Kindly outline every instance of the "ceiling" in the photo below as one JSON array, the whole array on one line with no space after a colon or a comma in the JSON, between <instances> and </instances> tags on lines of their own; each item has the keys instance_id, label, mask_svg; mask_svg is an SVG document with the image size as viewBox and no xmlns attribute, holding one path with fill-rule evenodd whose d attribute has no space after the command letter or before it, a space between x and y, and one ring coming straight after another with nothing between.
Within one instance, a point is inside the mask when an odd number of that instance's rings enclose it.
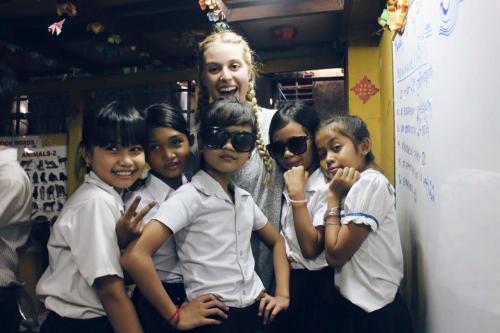
<instances>
[{"instance_id":1,"label":"ceiling","mask_svg":"<svg viewBox=\"0 0 500 333\"><path fill-rule=\"evenodd\" d=\"M126 75L138 72L164 72L193 68L196 61L196 45L211 29L206 13L201 10L197 0L50 0L0 0L0 60L13 68L23 81L58 80L69 78L95 78L112 75ZM332 67L344 65L346 45L351 42L377 43L376 17L380 14L384 1L377 0L226 0L219 2L226 14L229 26L246 37L262 62L283 61L294 59L329 59L325 62ZM48 33L48 26L64 18L56 13L57 2L68 2L74 4L78 16L66 17L60 35ZM273 31L283 27L291 27L294 37L287 41L273 35ZM90 22L99 22L105 30L97 34L87 29Z\"/></svg>"}]
</instances>

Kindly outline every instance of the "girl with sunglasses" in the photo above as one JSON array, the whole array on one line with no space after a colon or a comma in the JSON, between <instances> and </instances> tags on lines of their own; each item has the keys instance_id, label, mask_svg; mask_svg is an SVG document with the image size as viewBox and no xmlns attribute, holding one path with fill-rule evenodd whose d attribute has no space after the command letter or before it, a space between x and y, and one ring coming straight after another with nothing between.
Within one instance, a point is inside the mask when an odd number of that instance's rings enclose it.
<instances>
[{"instance_id":1,"label":"girl with sunglasses","mask_svg":"<svg viewBox=\"0 0 500 333\"><path fill-rule=\"evenodd\" d=\"M289 302L289 292L288 287L289 271L283 239L256 205L249 193L231 183L232 175L239 170L249 158L255 146L256 128L256 119L249 104L230 99L218 101L207 111L200 114L199 147L203 160L202 169L193 176L191 182L180 187L167 201L162 204L152 220L148 223L139 239L131 244L122 258L122 264L132 276L141 292L174 328L181 330L199 327L195 332L262 332L280 311L287 309ZM177 307L163 287L155 271L151 257L173 233L175 239L188 302L203 295L210 295L205 302L209 309L197 312L185 305ZM274 264L276 275L276 296L271 296L265 292L263 284L256 272L250 242L252 231L256 231L273 250Z\"/></svg>"},{"instance_id":2,"label":"girl with sunglasses","mask_svg":"<svg viewBox=\"0 0 500 333\"><path fill-rule=\"evenodd\" d=\"M282 330L288 332L307 332L313 324L315 332L330 332L328 323L335 312L334 303L335 288L332 282L334 272L329 268L324 255L324 226L323 218L326 207L327 182L318 166L314 142L314 136L319 122L315 110L304 103L286 103L276 112L271 121L269 135L270 143L268 147L269 152L282 168L285 185L283 196L281 216L281 234L285 237L286 251L291 269L290 290L291 302L285 326Z\"/></svg>"}]
</instances>

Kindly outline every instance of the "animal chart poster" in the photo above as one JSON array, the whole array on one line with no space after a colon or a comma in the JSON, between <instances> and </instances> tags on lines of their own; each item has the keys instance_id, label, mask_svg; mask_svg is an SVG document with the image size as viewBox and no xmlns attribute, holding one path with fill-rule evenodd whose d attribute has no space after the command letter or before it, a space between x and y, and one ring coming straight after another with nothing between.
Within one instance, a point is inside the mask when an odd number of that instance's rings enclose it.
<instances>
[{"instance_id":1,"label":"animal chart poster","mask_svg":"<svg viewBox=\"0 0 500 333\"><path fill-rule=\"evenodd\" d=\"M39 148L23 148L20 154L20 163L31 179L33 186L33 201L32 220L39 221L49 221L53 223L62 209L67 197L66 183L67 179L67 146L48 146Z\"/></svg>"}]
</instances>

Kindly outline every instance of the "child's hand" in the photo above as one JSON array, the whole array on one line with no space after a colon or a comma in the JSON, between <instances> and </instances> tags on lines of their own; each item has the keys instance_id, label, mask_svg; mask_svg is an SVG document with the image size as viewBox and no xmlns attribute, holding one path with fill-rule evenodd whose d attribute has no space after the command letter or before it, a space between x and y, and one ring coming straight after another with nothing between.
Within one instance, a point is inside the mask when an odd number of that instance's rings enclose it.
<instances>
[{"instance_id":1,"label":"child's hand","mask_svg":"<svg viewBox=\"0 0 500 333\"><path fill-rule=\"evenodd\" d=\"M305 183L309 175L305 170L303 166L296 166L298 167L293 167L284 173L284 181L287 187L289 195L292 199L299 200L304 199L304 191Z\"/></svg>"},{"instance_id":2,"label":"child's hand","mask_svg":"<svg viewBox=\"0 0 500 333\"><path fill-rule=\"evenodd\" d=\"M338 198L339 198L349 191L351 187L355 184L360 177L359 172L355 169L351 167L345 167L347 168L337 170L331 181L329 185L329 192Z\"/></svg>"},{"instance_id":3,"label":"child's hand","mask_svg":"<svg viewBox=\"0 0 500 333\"><path fill-rule=\"evenodd\" d=\"M222 321L212 318L216 316L222 319L227 319L227 314L224 312L230 309L213 294L206 294L195 299L189 302L185 302L180 308L178 325L175 328L179 330L187 330L206 325L218 325Z\"/></svg>"},{"instance_id":4,"label":"child's hand","mask_svg":"<svg viewBox=\"0 0 500 333\"><path fill-rule=\"evenodd\" d=\"M265 317L263 322L265 325L272 322L278 313L287 309L288 309L290 301L288 297L280 296L272 296L264 292L263 292L260 298L259 310L258 315Z\"/></svg>"},{"instance_id":5,"label":"child's hand","mask_svg":"<svg viewBox=\"0 0 500 333\"><path fill-rule=\"evenodd\" d=\"M141 199L140 196L137 196L131 205L119 219L116 224L115 230L120 248L125 248L132 241L141 235L144 228L143 218L156 204L156 202L152 202L147 205L138 213L136 211Z\"/></svg>"}]
</instances>

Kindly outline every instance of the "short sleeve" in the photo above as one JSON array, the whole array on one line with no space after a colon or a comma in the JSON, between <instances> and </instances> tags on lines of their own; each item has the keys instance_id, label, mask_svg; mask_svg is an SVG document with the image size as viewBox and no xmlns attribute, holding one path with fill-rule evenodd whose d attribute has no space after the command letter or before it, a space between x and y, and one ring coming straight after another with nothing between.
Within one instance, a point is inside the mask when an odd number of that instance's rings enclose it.
<instances>
[{"instance_id":1,"label":"short sleeve","mask_svg":"<svg viewBox=\"0 0 500 333\"><path fill-rule=\"evenodd\" d=\"M180 188L167 200L160 205L157 212L151 217L168 227L174 234L181 230L194 220L195 214L200 204L201 199L199 194L192 184L186 184Z\"/></svg>"},{"instance_id":2,"label":"short sleeve","mask_svg":"<svg viewBox=\"0 0 500 333\"><path fill-rule=\"evenodd\" d=\"M378 173L372 172L362 176L358 182L351 188L346 197L344 204L344 211L341 220L341 224L347 224L351 222L368 225L375 232L386 215L390 206L395 204L394 192L391 185L384 176Z\"/></svg>"},{"instance_id":3,"label":"short sleeve","mask_svg":"<svg viewBox=\"0 0 500 333\"><path fill-rule=\"evenodd\" d=\"M123 273L120 263L120 252L115 232L115 223L119 217L112 212L118 210L105 200L95 198L88 201L77 210L72 216L68 216L69 221L63 225L61 229L65 241L69 244L71 252L79 271L90 286L94 284L95 279L105 276L112 275L116 275L123 278Z\"/></svg>"},{"instance_id":4,"label":"short sleeve","mask_svg":"<svg viewBox=\"0 0 500 333\"><path fill-rule=\"evenodd\" d=\"M312 222L314 227L323 226L324 224L324 216L327 206L327 197L328 189L325 185L325 188L317 191L314 193L311 200L312 204L309 210L312 218Z\"/></svg>"},{"instance_id":5,"label":"short sleeve","mask_svg":"<svg viewBox=\"0 0 500 333\"><path fill-rule=\"evenodd\" d=\"M254 208L254 222L252 230L255 231L262 229L266 224L268 221L268 219L264 214L261 209L257 206L253 200L252 199L252 203Z\"/></svg>"}]
</instances>

